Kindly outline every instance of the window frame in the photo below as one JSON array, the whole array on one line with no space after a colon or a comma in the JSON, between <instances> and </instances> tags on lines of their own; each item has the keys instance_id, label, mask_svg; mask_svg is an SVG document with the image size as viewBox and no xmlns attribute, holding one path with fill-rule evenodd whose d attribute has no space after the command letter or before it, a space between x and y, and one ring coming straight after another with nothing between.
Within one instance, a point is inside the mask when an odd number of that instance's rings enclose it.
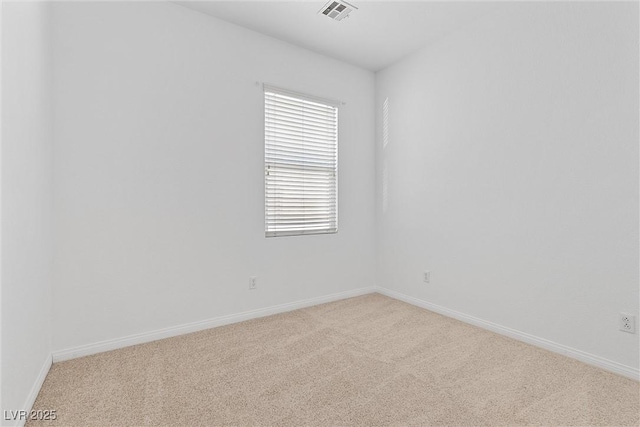
<instances>
[{"instance_id":1,"label":"window frame","mask_svg":"<svg viewBox=\"0 0 640 427\"><path fill-rule=\"evenodd\" d=\"M336 234L339 228L338 223L338 192L339 182L338 178L339 116L341 102L302 93L264 84L263 88L264 110L264 199L265 215L264 229L266 238L277 237L326 234ZM268 113L275 113L274 100L279 97L290 102L295 102L309 107L309 111L313 111L315 107L333 110L333 141L326 143L322 149L333 153L332 167L318 166L313 169L308 166L309 160L314 160L312 154L305 158L301 158L297 164L291 160L286 163L278 163L269 152L278 149L278 139L268 130L269 126L276 127L278 117ZM325 179L331 189L327 190L330 195L325 205L318 208L325 208L328 213L323 219L329 224L325 227L315 228L306 222L301 222L299 228L278 230L277 207L278 196L270 197L270 186L277 189L277 183L269 179L273 170L279 167L290 170L292 175L299 174L297 178L292 178L291 185L304 188L300 177L312 177L311 171L315 170L318 174L327 173L332 174L331 178ZM295 149L304 152L305 142L309 143L309 139L291 137L287 144L294 142L301 145ZM304 205L306 200L313 200L301 198L301 206L296 214L304 217L306 211ZM306 109L302 106L302 111L297 119L304 122ZM282 220L281 227L294 227L294 224ZM309 129L302 126L302 133Z\"/></svg>"}]
</instances>

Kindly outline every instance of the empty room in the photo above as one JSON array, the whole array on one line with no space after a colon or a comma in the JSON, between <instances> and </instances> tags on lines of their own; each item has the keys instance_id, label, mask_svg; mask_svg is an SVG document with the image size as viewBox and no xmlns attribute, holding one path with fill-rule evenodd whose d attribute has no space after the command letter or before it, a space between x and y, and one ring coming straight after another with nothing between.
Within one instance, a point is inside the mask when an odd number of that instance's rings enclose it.
<instances>
[{"instance_id":1,"label":"empty room","mask_svg":"<svg viewBox=\"0 0 640 427\"><path fill-rule=\"evenodd\" d=\"M1 1L0 286L0 421L2 426L597 426L640 426L639 312L640 292L640 62L639 1L222 1Z\"/></svg>"}]
</instances>

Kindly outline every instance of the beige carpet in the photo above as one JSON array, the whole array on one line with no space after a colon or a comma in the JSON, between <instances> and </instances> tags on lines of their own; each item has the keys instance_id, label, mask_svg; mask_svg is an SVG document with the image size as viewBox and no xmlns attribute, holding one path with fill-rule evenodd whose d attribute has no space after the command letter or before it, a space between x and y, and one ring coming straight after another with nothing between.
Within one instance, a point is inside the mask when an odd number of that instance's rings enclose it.
<instances>
[{"instance_id":1,"label":"beige carpet","mask_svg":"<svg viewBox=\"0 0 640 427\"><path fill-rule=\"evenodd\" d=\"M54 422L31 422L27 425L121 426L125 425L180 426L262 425L266 426L413 425L639 425L639 383L581 363L377 294L373 294L55 364L53 365L33 409L57 409L58 420Z\"/></svg>"}]
</instances>

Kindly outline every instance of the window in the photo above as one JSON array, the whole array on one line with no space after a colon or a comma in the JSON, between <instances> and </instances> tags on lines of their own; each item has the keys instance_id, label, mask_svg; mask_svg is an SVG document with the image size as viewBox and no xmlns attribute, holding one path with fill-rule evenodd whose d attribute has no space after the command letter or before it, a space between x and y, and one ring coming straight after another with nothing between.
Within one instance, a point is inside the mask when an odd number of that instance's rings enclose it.
<instances>
[{"instance_id":1,"label":"window","mask_svg":"<svg viewBox=\"0 0 640 427\"><path fill-rule=\"evenodd\" d=\"M276 88L265 85L265 234L268 237L329 233L337 233L337 164L338 108L337 103Z\"/></svg>"}]
</instances>

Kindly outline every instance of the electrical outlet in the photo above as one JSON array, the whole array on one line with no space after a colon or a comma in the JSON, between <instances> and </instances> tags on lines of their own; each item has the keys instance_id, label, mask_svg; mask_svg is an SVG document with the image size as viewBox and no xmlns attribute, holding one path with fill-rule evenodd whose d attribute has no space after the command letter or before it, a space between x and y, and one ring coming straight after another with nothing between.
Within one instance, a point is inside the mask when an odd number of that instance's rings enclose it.
<instances>
[{"instance_id":1,"label":"electrical outlet","mask_svg":"<svg viewBox=\"0 0 640 427\"><path fill-rule=\"evenodd\" d=\"M430 271L424 271L423 276L423 281L426 283L430 283Z\"/></svg>"},{"instance_id":2,"label":"electrical outlet","mask_svg":"<svg viewBox=\"0 0 640 427\"><path fill-rule=\"evenodd\" d=\"M619 329L622 331L630 333L635 334L635 316L628 314L624 313L620 313L619 316Z\"/></svg>"},{"instance_id":3,"label":"electrical outlet","mask_svg":"<svg viewBox=\"0 0 640 427\"><path fill-rule=\"evenodd\" d=\"M249 289L252 290L256 289L257 287L257 277L255 276L251 276L250 278Z\"/></svg>"}]
</instances>

